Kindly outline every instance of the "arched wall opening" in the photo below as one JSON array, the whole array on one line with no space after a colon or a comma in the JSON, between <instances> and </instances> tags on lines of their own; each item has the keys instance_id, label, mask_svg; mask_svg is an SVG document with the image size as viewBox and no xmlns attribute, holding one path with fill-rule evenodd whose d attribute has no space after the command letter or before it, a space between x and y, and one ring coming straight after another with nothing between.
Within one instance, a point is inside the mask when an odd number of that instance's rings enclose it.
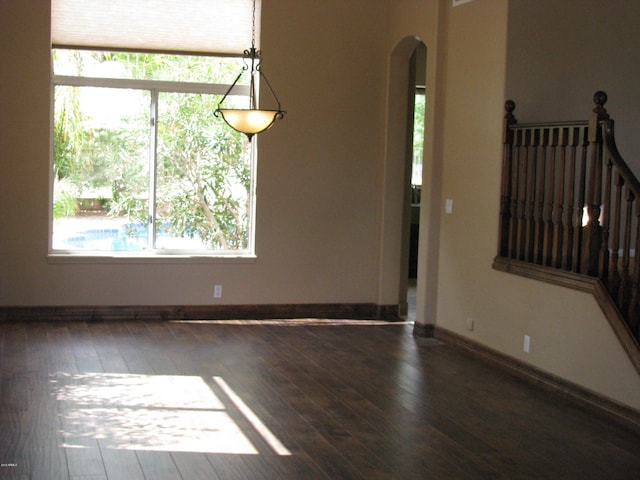
<instances>
[{"instance_id":1,"label":"arched wall opening","mask_svg":"<svg viewBox=\"0 0 640 480\"><path fill-rule=\"evenodd\" d=\"M382 232L379 293L379 303L385 305L398 305L400 312L406 312L410 262L415 260L410 251L412 216L415 225L416 218L415 191L412 191L411 182L413 159L413 144L414 110L416 86L424 87L426 82L427 47L417 36L406 36L398 43L391 53L389 65L389 76L387 98L387 116L385 162L383 188ZM424 311L424 306L419 304L429 295L420 294L424 288L424 270L426 249L427 242L421 240L418 244L417 254L418 258L416 285L417 311ZM428 173L429 169L425 167L423 175L423 184L420 205L429 204L431 178ZM418 218L421 224L428 218L430 208L425 213L420 206ZM420 236L437 234L425 228L420 228ZM432 108L431 99L426 98L426 110ZM425 144L431 141L425 132Z\"/></svg>"}]
</instances>

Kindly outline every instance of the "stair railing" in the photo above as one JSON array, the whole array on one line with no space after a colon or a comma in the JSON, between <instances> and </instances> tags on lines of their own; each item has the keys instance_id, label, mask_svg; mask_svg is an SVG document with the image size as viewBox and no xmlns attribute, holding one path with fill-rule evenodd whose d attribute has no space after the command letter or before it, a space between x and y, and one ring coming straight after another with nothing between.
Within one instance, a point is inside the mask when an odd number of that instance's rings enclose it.
<instances>
[{"instance_id":1,"label":"stair railing","mask_svg":"<svg viewBox=\"0 0 640 480\"><path fill-rule=\"evenodd\" d=\"M640 312L638 306L640 294L640 262L635 261L635 254L640 251L640 183L620 155L615 143L614 123L604 107L607 100L606 93L599 91L594 96L595 107L589 121L578 121L519 124L514 116L515 104L511 99L505 103L503 165L501 191L498 257L502 262L511 260L598 279L602 282L636 342L640 339Z\"/></svg>"}]
</instances>

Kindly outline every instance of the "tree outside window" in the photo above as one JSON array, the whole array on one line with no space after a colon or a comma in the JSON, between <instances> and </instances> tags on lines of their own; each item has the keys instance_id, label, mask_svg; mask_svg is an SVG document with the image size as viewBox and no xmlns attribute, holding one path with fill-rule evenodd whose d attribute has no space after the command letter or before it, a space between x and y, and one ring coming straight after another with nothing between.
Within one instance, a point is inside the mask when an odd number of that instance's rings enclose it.
<instances>
[{"instance_id":1,"label":"tree outside window","mask_svg":"<svg viewBox=\"0 0 640 480\"><path fill-rule=\"evenodd\" d=\"M229 128L213 115L217 104L243 64L238 58L53 49L54 83L52 238L52 250L73 252L136 251L167 253L191 251L212 254L250 254L253 247L253 217L254 167L252 146L245 137ZM246 90L227 98L238 107L247 107Z\"/></svg>"}]
</instances>

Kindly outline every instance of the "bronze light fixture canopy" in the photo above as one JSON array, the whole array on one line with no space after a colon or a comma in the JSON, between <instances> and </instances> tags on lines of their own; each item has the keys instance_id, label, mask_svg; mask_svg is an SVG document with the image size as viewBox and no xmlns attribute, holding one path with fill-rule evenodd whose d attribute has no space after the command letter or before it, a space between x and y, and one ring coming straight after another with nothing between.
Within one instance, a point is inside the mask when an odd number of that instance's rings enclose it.
<instances>
[{"instance_id":1,"label":"bronze light fixture canopy","mask_svg":"<svg viewBox=\"0 0 640 480\"><path fill-rule=\"evenodd\" d=\"M219 103L214 113L216 117L220 115L229 126L238 132L246 134L250 142L254 135L263 132L272 126L276 120L283 118L285 113L282 109L279 101L267 78L261 70L261 51L255 49L255 0L253 4L252 33L252 39L251 48L244 51L245 65ZM249 68L250 68L249 103L249 109L222 108L223 103L240 78ZM278 105L276 110L258 109L256 95L256 82L263 78L265 84ZM250 66L246 63L247 58L250 62Z\"/></svg>"}]
</instances>

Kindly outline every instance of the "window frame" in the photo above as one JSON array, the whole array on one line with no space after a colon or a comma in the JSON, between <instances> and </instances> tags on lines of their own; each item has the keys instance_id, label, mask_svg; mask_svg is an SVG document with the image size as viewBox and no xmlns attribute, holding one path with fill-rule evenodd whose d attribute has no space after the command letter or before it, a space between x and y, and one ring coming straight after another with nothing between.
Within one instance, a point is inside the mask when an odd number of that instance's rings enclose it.
<instances>
[{"instance_id":1,"label":"window frame","mask_svg":"<svg viewBox=\"0 0 640 480\"><path fill-rule=\"evenodd\" d=\"M168 249L148 248L144 250L99 250L53 249L53 225L54 181L55 177L54 160L55 90L57 86L111 88L142 90L150 93L149 132L154 140L149 148L150 160L150 176L155 178L157 167L157 154L155 142L158 126L156 114L158 106L158 97L160 93L204 94L221 96L228 92L231 84L188 82L127 78L114 78L60 75L55 74L53 66L53 52L56 47L52 46L51 53L50 145L49 160L49 171L50 175L48 205L49 218L48 225L48 259L56 261L65 259L75 261L111 260L115 259L136 262L150 260L166 260L182 262L192 259L200 261L204 259L222 262L255 259L256 191L257 169L257 138L250 142L250 161L251 177L248 195L248 243L246 249L238 250L204 250ZM233 89L232 95L249 96L249 85L237 85ZM149 231L153 230L151 220L148 225ZM216 55L222 57L232 57L229 55ZM213 55L200 55L204 57Z\"/></svg>"}]
</instances>

